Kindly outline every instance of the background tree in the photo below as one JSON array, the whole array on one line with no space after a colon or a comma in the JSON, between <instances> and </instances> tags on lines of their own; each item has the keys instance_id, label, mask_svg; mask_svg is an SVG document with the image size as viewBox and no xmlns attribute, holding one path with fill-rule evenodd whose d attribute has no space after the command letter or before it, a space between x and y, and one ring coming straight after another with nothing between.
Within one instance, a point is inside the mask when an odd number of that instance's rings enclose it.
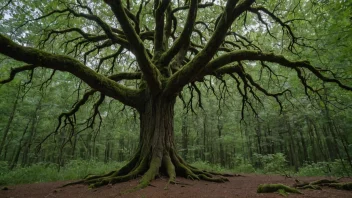
<instances>
[{"instance_id":1,"label":"background tree","mask_svg":"<svg viewBox=\"0 0 352 198\"><path fill-rule=\"evenodd\" d=\"M77 100L70 111L60 114L58 127L42 141L54 134L60 133L59 148L59 163L65 147L75 136L76 113L89 100L94 100L91 116L84 122L84 129L91 128L91 134L87 138L87 142L94 142L86 146L90 156L96 156L99 151L96 140L104 116L101 112L101 106L105 100L114 99L136 110L139 115L140 131L140 138L136 153L129 163L120 169L101 176L93 176L81 181L96 186L125 181L144 174L138 187L144 187L161 172L169 175L169 182L174 183L177 175L189 178L221 182L226 181L224 177L214 178L211 173L197 169L185 162L176 152L174 136L174 107L177 97L180 97L186 107L192 109L195 96L197 105L202 107L202 94L199 88L202 84L217 96L217 100L221 101L236 91L241 97L241 114L243 119L246 108L258 115L256 108L263 103L263 96L269 97L279 104L279 111L283 111L284 105L283 100L292 99L292 92L296 84L291 82L295 77L299 80L306 96L322 98L324 84L318 82L332 83L346 90L352 90L347 77L333 71L324 61L318 62L300 61L303 57L307 59L320 52L321 48L316 40L320 36L316 32L305 30L308 23L314 30L314 25L310 23L315 15L323 14L328 5L319 1L292 1L288 4L272 1L237 0L204 2L196 0L184 1L159 0L153 1L129 1L123 2L118 0L92 1L54 1L49 3L41 1L30 2L9 0L1 8L1 13L8 18L2 26L8 31L0 35L0 53L15 60L27 63L24 65L12 68L8 78L0 81L1 85L12 81L17 74L30 71L29 79L33 79L33 71L43 68L52 70L52 74L42 83L42 87L51 82L57 71L68 72L86 84L79 83ZM214 129L203 126L203 149L201 156L204 160L214 147L207 148L209 132L213 131L218 135L220 142L220 163L224 164L223 138L221 112L216 115L204 115L204 121L215 117L218 121ZM257 146L258 153L270 152L270 126L266 126L257 119L253 121L255 127ZM30 137L25 139L24 132L17 149L29 149L35 131L31 131L38 121L34 116L29 123ZM298 167L297 153L294 139L296 135L287 123L287 130L290 140L289 147L293 164ZM221 82L217 93L214 87L216 78ZM181 94L186 86L190 91L189 95ZM229 89L230 78L235 84L233 89ZM42 103L40 98L36 110L40 110ZM346 7L349 3L341 2L339 6ZM71 134L68 139L64 137L64 133ZM27 141L22 146L22 139ZM214 155L209 159L214 162ZM284 117L283 123L289 119ZM92 127L97 123L98 128Z\"/></svg>"}]
</instances>

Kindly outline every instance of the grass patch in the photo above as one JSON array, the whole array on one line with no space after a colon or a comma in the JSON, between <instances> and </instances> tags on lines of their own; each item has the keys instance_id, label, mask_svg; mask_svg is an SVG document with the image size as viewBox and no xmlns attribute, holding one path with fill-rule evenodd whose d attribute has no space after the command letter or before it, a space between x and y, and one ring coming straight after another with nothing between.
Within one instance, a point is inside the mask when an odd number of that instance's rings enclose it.
<instances>
[{"instance_id":1,"label":"grass patch","mask_svg":"<svg viewBox=\"0 0 352 198\"><path fill-rule=\"evenodd\" d=\"M106 163L94 161L72 160L63 167L62 166L59 172L57 165L53 164L43 163L34 164L28 167L17 167L10 171L7 169L4 162L0 162L0 185L10 185L28 183L37 183L54 181L69 180L81 179L89 174L101 174L116 170L124 165L124 162L114 162Z\"/></svg>"}]
</instances>

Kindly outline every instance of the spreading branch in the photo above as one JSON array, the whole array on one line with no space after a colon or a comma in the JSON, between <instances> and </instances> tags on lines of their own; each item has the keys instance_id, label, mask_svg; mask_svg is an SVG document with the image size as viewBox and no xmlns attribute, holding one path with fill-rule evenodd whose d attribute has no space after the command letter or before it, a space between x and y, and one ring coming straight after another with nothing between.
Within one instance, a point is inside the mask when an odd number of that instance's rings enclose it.
<instances>
[{"instance_id":1,"label":"spreading branch","mask_svg":"<svg viewBox=\"0 0 352 198\"><path fill-rule=\"evenodd\" d=\"M167 65L176 54L180 51L182 47L188 47L190 40L191 33L192 33L196 18L197 14L198 4L198 0L191 0L191 3L189 11L187 17L186 21L185 26L179 37L174 43L170 49L163 54L159 61L161 65Z\"/></svg>"},{"instance_id":2,"label":"spreading branch","mask_svg":"<svg viewBox=\"0 0 352 198\"><path fill-rule=\"evenodd\" d=\"M199 73L201 73L204 68L205 64L209 62L216 53L223 42L228 30L235 19L236 19L251 6L254 2L254 0L246 0L239 3L236 1L228 1L225 9L221 16L215 31L211 38L201 52L196 55L190 62L172 76L171 77L167 84L166 91L165 89L166 94L171 94L179 92L184 86L195 79Z\"/></svg>"},{"instance_id":3,"label":"spreading branch","mask_svg":"<svg viewBox=\"0 0 352 198\"><path fill-rule=\"evenodd\" d=\"M296 72L301 70L298 69L304 69L308 70L318 78L325 82L336 83L340 87L346 90L352 91L352 87L344 85L340 80L334 78L330 78L323 75L319 68L314 67L307 61L291 61L280 55L276 55L272 53L265 53L258 51L243 50L239 51L236 51L225 54L209 62L205 67L205 71L214 71L228 64L233 62L244 61L263 61L275 63L288 68L295 69Z\"/></svg>"},{"instance_id":4,"label":"spreading branch","mask_svg":"<svg viewBox=\"0 0 352 198\"><path fill-rule=\"evenodd\" d=\"M57 55L49 53L36 49L29 47L24 47L17 44L12 41L8 38L0 34L0 53L4 55L8 56L19 61L22 61L33 65L37 65L41 67L57 70L71 73L82 80L86 83L91 87L109 96L118 100L127 105L135 107L137 106L134 99L138 97L139 93L137 90L133 90L117 83L109 78L97 73L77 60L67 56L61 55Z\"/></svg>"},{"instance_id":5,"label":"spreading branch","mask_svg":"<svg viewBox=\"0 0 352 198\"><path fill-rule=\"evenodd\" d=\"M132 49L132 51L136 56L137 61L146 81L150 88L153 92L157 92L161 89L160 74L159 70L153 65L144 46L142 41L132 26L125 12L125 10L120 0L114 1L108 0L110 1L105 1L111 8L119 22Z\"/></svg>"},{"instance_id":6,"label":"spreading branch","mask_svg":"<svg viewBox=\"0 0 352 198\"><path fill-rule=\"evenodd\" d=\"M11 70L9 78L2 80L0 80L0 84L5 84L10 82L14 79L17 74L21 72L30 70L31 71L38 67L39 66L33 65L26 65L24 66L23 66L15 68L11 68Z\"/></svg>"}]
</instances>

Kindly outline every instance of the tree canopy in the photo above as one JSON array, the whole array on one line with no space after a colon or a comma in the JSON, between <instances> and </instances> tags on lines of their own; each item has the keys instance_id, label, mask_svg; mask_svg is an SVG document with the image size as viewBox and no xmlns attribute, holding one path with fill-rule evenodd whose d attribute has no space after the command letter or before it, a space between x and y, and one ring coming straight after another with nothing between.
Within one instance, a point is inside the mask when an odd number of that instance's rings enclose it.
<instances>
[{"instance_id":1,"label":"tree canopy","mask_svg":"<svg viewBox=\"0 0 352 198\"><path fill-rule=\"evenodd\" d=\"M0 80L0 84L10 83L22 72L30 72L29 81L40 68L49 69L52 73L42 84L50 83L57 71L70 73L84 83L85 91L69 111L61 113L55 133L65 126L75 124L75 114L93 95L100 94L93 107L93 112L86 127L91 127L96 121L96 117L101 117L99 107L108 96L126 105L136 109L140 115L140 141L136 156L123 168L107 175L91 177L83 181L98 186L128 180L140 174L144 174L140 187L145 187L155 177L161 166L170 178L170 182L175 182L176 174L192 178L214 181L226 181L222 177L214 179L210 173L200 171L189 165L175 152L173 134L174 104L178 96L187 108L197 95L197 104L202 107L202 92L199 87L203 86L212 93L220 92L220 100L225 97L229 87L233 87L241 98L242 119L247 108L256 113L255 103L262 103L262 95L271 98L279 104L281 112L292 98L297 84L292 81L297 79L307 98L316 97L322 99L325 85L330 84L351 92L350 71L351 57L339 57L339 50L352 50L352 37L351 3L347 1L332 2L326 1L308 1L296 0L288 2L280 1L243 0L215 1L188 0L184 1L168 0L106 0L102 1L90 0L20 1L10 0L0 4L0 52L3 56L3 64L14 65L8 75ZM186 86L192 90L189 101L185 100L182 92ZM216 81L223 83L217 90L214 86Z\"/></svg>"}]
</instances>

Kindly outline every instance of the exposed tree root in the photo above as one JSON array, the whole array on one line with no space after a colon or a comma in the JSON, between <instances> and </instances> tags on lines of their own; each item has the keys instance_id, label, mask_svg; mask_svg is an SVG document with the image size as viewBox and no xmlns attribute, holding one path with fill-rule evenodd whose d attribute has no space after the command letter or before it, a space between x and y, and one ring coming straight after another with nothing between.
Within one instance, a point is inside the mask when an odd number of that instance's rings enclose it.
<instances>
[{"instance_id":1,"label":"exposed tree root","mask_svg":"<svg viewBox=\"0 0 352 198\"><path fill-rule=\"evenodd\" d=\"M117 171L113 171L103 175L90 175L85 178L84 179L66 184L61 187L78 184L88 184L90 188L95 188L106 185L128 181L136 178L142 176L138 185L132 189L126 191L126 193L138 190L149 186L151 181L160 175L167 175L169 179L164 189L168 189L169 184L178 184L189 185L187 184L176 182L176 176L184 177L193 180L202 180L221 183L223 182L230 181L225 177L234 176L230 174L223 174L204 171L192 166L188 164L172 150L169 152L165 152L161 156L160 152L156 152L152 155L142 155L138 154L126 165Z\"/></svg>"},{"instance_id":2,"label":"exposed tree root","mask_svg":"<svg viewBox=\"0 0 352 198\"><path fill-rule=\"evenodd\" d=\"M292 185L295 187L299 189L306 189L321 190L321 186L325 186L337 189L343 190L347 190L351 191L352 189L352 182L348 183L340 183L336 180L335 180L321 179L323 180L319 180L311 182L301 182L297 180L296 179L296 184Z\"/></svg>"},{"instance_id":3,"label":"exposed tree root","mask_svg":"<svg viewBox=\"0 0 352 198\"><path fill-rule=\"evenodd\" d=\"M301 192L294 188L281 184L262 184L258 186L257 193L266 193L279 192L281 194L289 193L293 193L302 194Z\"/></svg>"}]
</instances>

